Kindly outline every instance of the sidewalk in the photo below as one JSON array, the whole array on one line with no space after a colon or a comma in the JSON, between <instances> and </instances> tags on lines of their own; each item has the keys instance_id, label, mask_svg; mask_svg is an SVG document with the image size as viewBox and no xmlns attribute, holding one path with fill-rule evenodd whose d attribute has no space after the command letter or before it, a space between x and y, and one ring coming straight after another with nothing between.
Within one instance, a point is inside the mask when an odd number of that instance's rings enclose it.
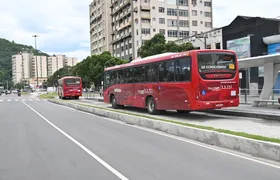
<instances>
[{"instance_id":1,"label":"sidewalk","mask_svg":"<svg viewBox=\"0 0 280 180\"><path fill-rule=\"evenodd\" d=\"M246 105L240 104L239 107L228 108L212 110L207 111L207 112L216 113L214 114L228 115L245 117L258 118L260 118L270 120L279 120L280 122L280 112L279 105L264 107L253 107L250 105Z\"/></svg>"}]
</instances>

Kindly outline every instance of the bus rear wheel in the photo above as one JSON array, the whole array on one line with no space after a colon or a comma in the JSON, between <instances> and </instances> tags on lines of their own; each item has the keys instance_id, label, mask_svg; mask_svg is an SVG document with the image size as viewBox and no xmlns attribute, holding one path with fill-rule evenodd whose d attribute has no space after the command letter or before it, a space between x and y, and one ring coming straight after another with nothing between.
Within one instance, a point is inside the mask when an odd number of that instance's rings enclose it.
<instances>
[{"instance_id":1,"label":"bus rear wheel","mask_svg":"<svg viewBox=\"0 0 280 180\"><path fill-rule=\"evenodd\" d=\"M149 114L157 114L158 112L156 109L156 104L155 106L154 98L152 97L150 97L147 102L147 110Z\"/></svg>"},{"instance_id":2,"label":"bus rear wheel","mask_svg":"<svg viewBox=\"0 0 280 180\"><path fill-rule=\"evenodd\" d=\"M118 105L115 97L114 94L111 98L111 104L113 109L118 109L119 107L119 105Z\"/></svg>"}]
</instances>

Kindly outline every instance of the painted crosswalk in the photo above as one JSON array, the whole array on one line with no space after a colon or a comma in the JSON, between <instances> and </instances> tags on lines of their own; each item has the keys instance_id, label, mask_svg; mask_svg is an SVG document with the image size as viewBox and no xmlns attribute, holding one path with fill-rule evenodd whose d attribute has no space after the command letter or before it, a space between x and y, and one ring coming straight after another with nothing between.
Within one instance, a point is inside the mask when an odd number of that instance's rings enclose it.
<instances>
[{"instance_id":1,"label":"painted crosswalk","mask_svg":"<svg viewBox=\"0 0 280 180\"><path fill-rule=\"evenodd\" d=\"M41 101L45 101L46 100L36 99L0 99L0 103L3 102L29 102L27 101L32 102L34 101L35 103L37 100L37 102Z\"/></svg>"}]
</instances>

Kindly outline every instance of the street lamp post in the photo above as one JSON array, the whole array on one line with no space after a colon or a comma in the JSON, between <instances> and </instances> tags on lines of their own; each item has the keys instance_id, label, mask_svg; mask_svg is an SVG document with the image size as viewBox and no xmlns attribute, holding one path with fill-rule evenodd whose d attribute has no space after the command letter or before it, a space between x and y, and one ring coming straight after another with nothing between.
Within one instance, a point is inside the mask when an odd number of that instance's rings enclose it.
<instances>
[{"instance_id":1,"label":"street lamp post","mask_svg":"<svg viewBox=\"0 0 280 180\"><path fill-rule=\"evenodd\" d=\"M37 83L37 87L39 84L38 73L38 69L37 56L35 56L36 69ZM35 50L37 50L37 46L36 39L38 36L39 35L34 35L31 37L34 37L35 41Z\"/></svg>"}]
</instances>

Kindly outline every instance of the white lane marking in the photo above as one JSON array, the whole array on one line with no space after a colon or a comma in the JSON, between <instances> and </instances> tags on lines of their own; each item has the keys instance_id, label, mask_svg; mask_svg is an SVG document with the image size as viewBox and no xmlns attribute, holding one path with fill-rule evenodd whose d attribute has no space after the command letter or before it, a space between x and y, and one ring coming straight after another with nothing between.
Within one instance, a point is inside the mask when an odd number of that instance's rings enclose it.
<instances>
[{"instance_id":1,"label":"white lane marking","mask_svg":"<svg viewBox=\"0 0 280 180\"><path fill-rule=\"evenodd\" d=\"M0 102L3 102L5 100L0 100Z\"/></svg>"},{"instance_id":2,"label":"white lane marking","mask_svg":"<svg viewBox=\"0 0 280 180\"><path fill-rule=\"evenodd\" d=\"M20 101L17 99L15 99L15 101Z\"/></svg>"},{"instance_id":3,"label":"white lane marking","mask_svg":"<svg viewBox=\"0 0 280 180\"><path fill-rule=\"evenodd\" d=\"M111 166L95 154L92 152L87 148L72 137L62 130L55 125L42 115L26 103L25 102L21 102L24 104L39 116L44 120L50 125L57 130L82 149L97 161L114 174L119 178L122 180L130 180L127 178Z\"/></svg>"},{"instance_id":4,"label":"white lane marking","mask_svg":"<svg viewBox=\"0 0 280 180\"><path fill-rule=\"evenodd\" d=\"M6 100L9 102L12 100L10 99Z\"/></svg>"},{"instance_id":5,"label":"white lane marking","mask_svg":"<svg viewBox=\"0 0 280 180\"><path fill-rule=\"evenodd\" d=\"M112 119L106 117L102 117L89 113L81 111L74 109L75 111L86 114L88 115L106 119L112 122L117 123L134 128L142 130L153 133L159 135L174 139L176 140L183 141L183 142L195 145L208 149L222 153L236 157L247 160L257 163L275 168L280 169L280 166L276 165L266 162L256 159L248 157L235 153L224 150L218 149L220 147L213 147L209 145L204 144L199 142L194 142L194 140L189 140L185 138L169 134L159 131L139 126L132 126L121 121ZM71 109L73 109L73 108L60 105L58 106L60 106Z\"/></svg>"},{"instance_id":6,"label":"white lane marking","mask_svg":"<svg viewBox=\"0 0 280 180\"><path fill-rule=\"evenodd\" d=\"M26 100L24 99L21 100L22 102Z\"/></svg>"},{"instance_id":7,"label":"white lane marking","mask_svg":"<svg viewBox=\"0 0 280 180\"><path fill-rule=\"evenodd\" d=\"M29 99L29 101L34 101L31 99Z\"/></svg>"}]
</instances>

